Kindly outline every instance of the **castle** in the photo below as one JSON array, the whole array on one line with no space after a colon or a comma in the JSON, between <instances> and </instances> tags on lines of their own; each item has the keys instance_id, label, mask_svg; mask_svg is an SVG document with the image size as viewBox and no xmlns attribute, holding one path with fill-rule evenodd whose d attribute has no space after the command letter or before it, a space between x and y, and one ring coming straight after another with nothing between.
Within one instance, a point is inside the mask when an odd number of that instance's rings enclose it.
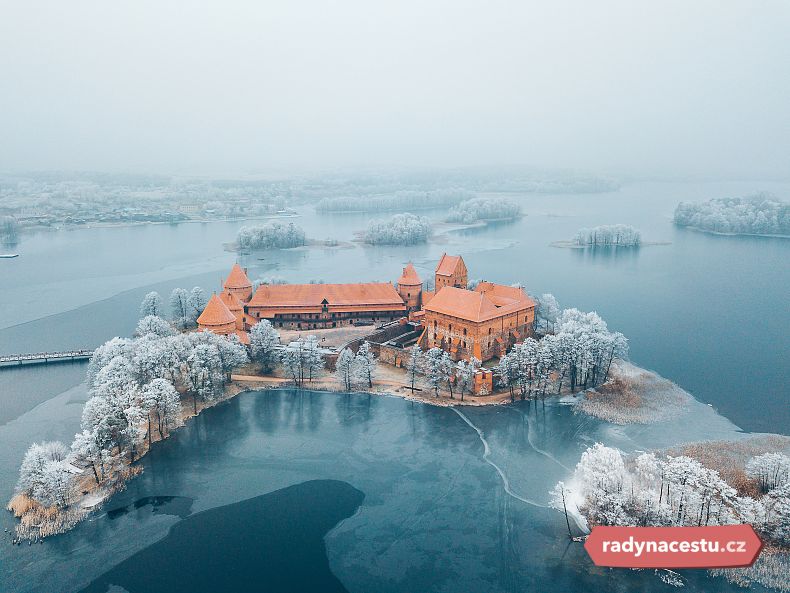
<instances>
[{"instance_id":1,"label":"castle","mask_svg":"<svg viewBox=\"0 0 790 593\"><path fill-rule=\"evenodd\" d=\"M198 320L199 329L226 335L235 334L245 343L249 342L247 331L261 319L266 319L276 328L312 330L352 325L382 324L398 320L408 320L422 328L418 342L424 349L438 347L448 352L454 360L468 360L473 356L482 361L503 355L510 347L532 333L536 305L522 289L488 282L480 282L472 289L468 289L468 272L462 257L443 254L435 270L434 291L424 290L422 281L411 262L405 267L395 286L388 283L310 284L261 285L255 291L244 269L235 264L225 282L222 293L213 295Z\"/></svg>"}]
</instances>

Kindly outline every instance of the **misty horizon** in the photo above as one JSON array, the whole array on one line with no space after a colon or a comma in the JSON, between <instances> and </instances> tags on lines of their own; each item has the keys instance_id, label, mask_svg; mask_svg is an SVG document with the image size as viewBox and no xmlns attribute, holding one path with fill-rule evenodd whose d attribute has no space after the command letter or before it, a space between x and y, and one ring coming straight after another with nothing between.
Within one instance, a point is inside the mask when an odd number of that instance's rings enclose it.
<instances>
[{"instance_id":1,"label":"misty horizon","mask_svg":"<svg viewBox=\"0 0 790 593\"><path fill-rule=\"evenodd\" d=\"M147 2L113 6L93 1L65 5L53 2L8 6L0 27L0 69L4 81L0 104L0 171L111 171L202 177L314 174L340 170L418 170L513 167L584 171L621 177L786 179L790 149L790 82L784 75L790 65L790 47L784 39L790 22L790 4L783 2L668 2L661 5L627 2L541 4L416 2L374 7L358 1L329 6L314 2L199 6Z\"/></svg>"}]
</instances>

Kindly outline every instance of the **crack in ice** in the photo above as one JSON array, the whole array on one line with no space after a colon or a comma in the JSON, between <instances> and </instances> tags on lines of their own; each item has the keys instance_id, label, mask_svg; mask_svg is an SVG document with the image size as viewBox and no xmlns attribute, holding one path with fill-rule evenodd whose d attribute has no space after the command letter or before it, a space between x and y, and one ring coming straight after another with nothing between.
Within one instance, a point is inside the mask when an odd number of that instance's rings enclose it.
<instances>
[{"instance_id":1,"label":"crack in ice","mask_svg":"<svg viewBox=\"0 0 790 593\"><path fill-rule=\"evenodd\" d=\"M566 466L553 455L550 453L540 448L534 443L532 435L534 420L529 414L525 414L520 410L514 408L510 408L519 413L524 418L526 419L527 435L527 441L531 448L540 454L546 457L568 471L573 471Z\"/></svg>"},{"instance_id":2,"label":"crack in ice","mask_svg":"<svg viewBox=\"0 0 790 593\"><path fill-rule=\"evenodd\" d=\"M525 498L517 494L511 489L509 480L503 470L495 463L490 458L491 450L488 442L485 438L483 431L471 422L471 420L455 407L450 408L456 413L477 433L480 440L483 444L484 448L483 460L490 465L495 468L502 481L505 492L512 497L527 504L541 508L548 508L548 506L537 502L533 500Z\"/></svg>"}]
</instances>

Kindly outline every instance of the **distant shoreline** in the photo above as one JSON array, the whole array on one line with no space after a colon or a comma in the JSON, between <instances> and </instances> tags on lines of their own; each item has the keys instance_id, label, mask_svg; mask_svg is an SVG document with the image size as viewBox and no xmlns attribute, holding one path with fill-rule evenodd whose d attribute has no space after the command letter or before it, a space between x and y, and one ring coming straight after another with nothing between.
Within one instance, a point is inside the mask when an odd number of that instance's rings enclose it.
<instances>
[{"instance_id":1,"label":"distant shoreline","mask_svg":"<svg viewBox=\"0 0 790 593\"><path fill-rule=\"evenodd\" d=\"M784 239L790 239L790 235L776 234L747 233L715 231L693 226L689 226L673 223L676 227L702 233L723 236L736 237L740 236L747 237L775 238Z\"/></svg>"},{"instance_id":2,"label":"distant shoreline","mask_svg":"<svg viewBox=\"0 0 790 593\"><path fill-rule=\"evenodd\" d=\"M614 244L578 244L571 240L564 240L560 241L555 241L550 243L550 247L574 249L585 249L608 248L637 248L645 246L662 246L671 245L671 242L655 242L643 241L636 245Z\"/></svg>"}]
</instances>

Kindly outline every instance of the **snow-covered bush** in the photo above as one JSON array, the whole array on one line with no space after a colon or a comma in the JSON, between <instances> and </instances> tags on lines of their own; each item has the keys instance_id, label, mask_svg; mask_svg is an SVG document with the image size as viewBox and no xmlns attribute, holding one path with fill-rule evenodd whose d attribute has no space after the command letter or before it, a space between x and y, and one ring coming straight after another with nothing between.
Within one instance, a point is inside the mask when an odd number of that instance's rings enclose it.
<instances>
[{"instance_id":1,"label":"snow-covered bush","mask_svg":"<svg viewBox=\"0 0 790 593\"><path fill-rule=\"evenodd\" d=\"M426 242L432 233L431 221L426 217L422 217L408 213L393 215L389 220L375 221L371 222L364 234L364 242L375 245L411 245Z\"/></svg>"},{"instance_id":2,"label":"snow-covered bush","mask_svg":"<svg viewBox=\"0 0 790 593\"><path fill-rule=\"evenodd\" d=\"M680 226L692 227L713 232L744 234L773 234L790 235L790 203L783 201L768 193L760 193L755 195L739 198L730 198L712 199L704 202L692 203L681 202L677 207L674 214L674 223Z\"/></svg>"}]
</instances>

